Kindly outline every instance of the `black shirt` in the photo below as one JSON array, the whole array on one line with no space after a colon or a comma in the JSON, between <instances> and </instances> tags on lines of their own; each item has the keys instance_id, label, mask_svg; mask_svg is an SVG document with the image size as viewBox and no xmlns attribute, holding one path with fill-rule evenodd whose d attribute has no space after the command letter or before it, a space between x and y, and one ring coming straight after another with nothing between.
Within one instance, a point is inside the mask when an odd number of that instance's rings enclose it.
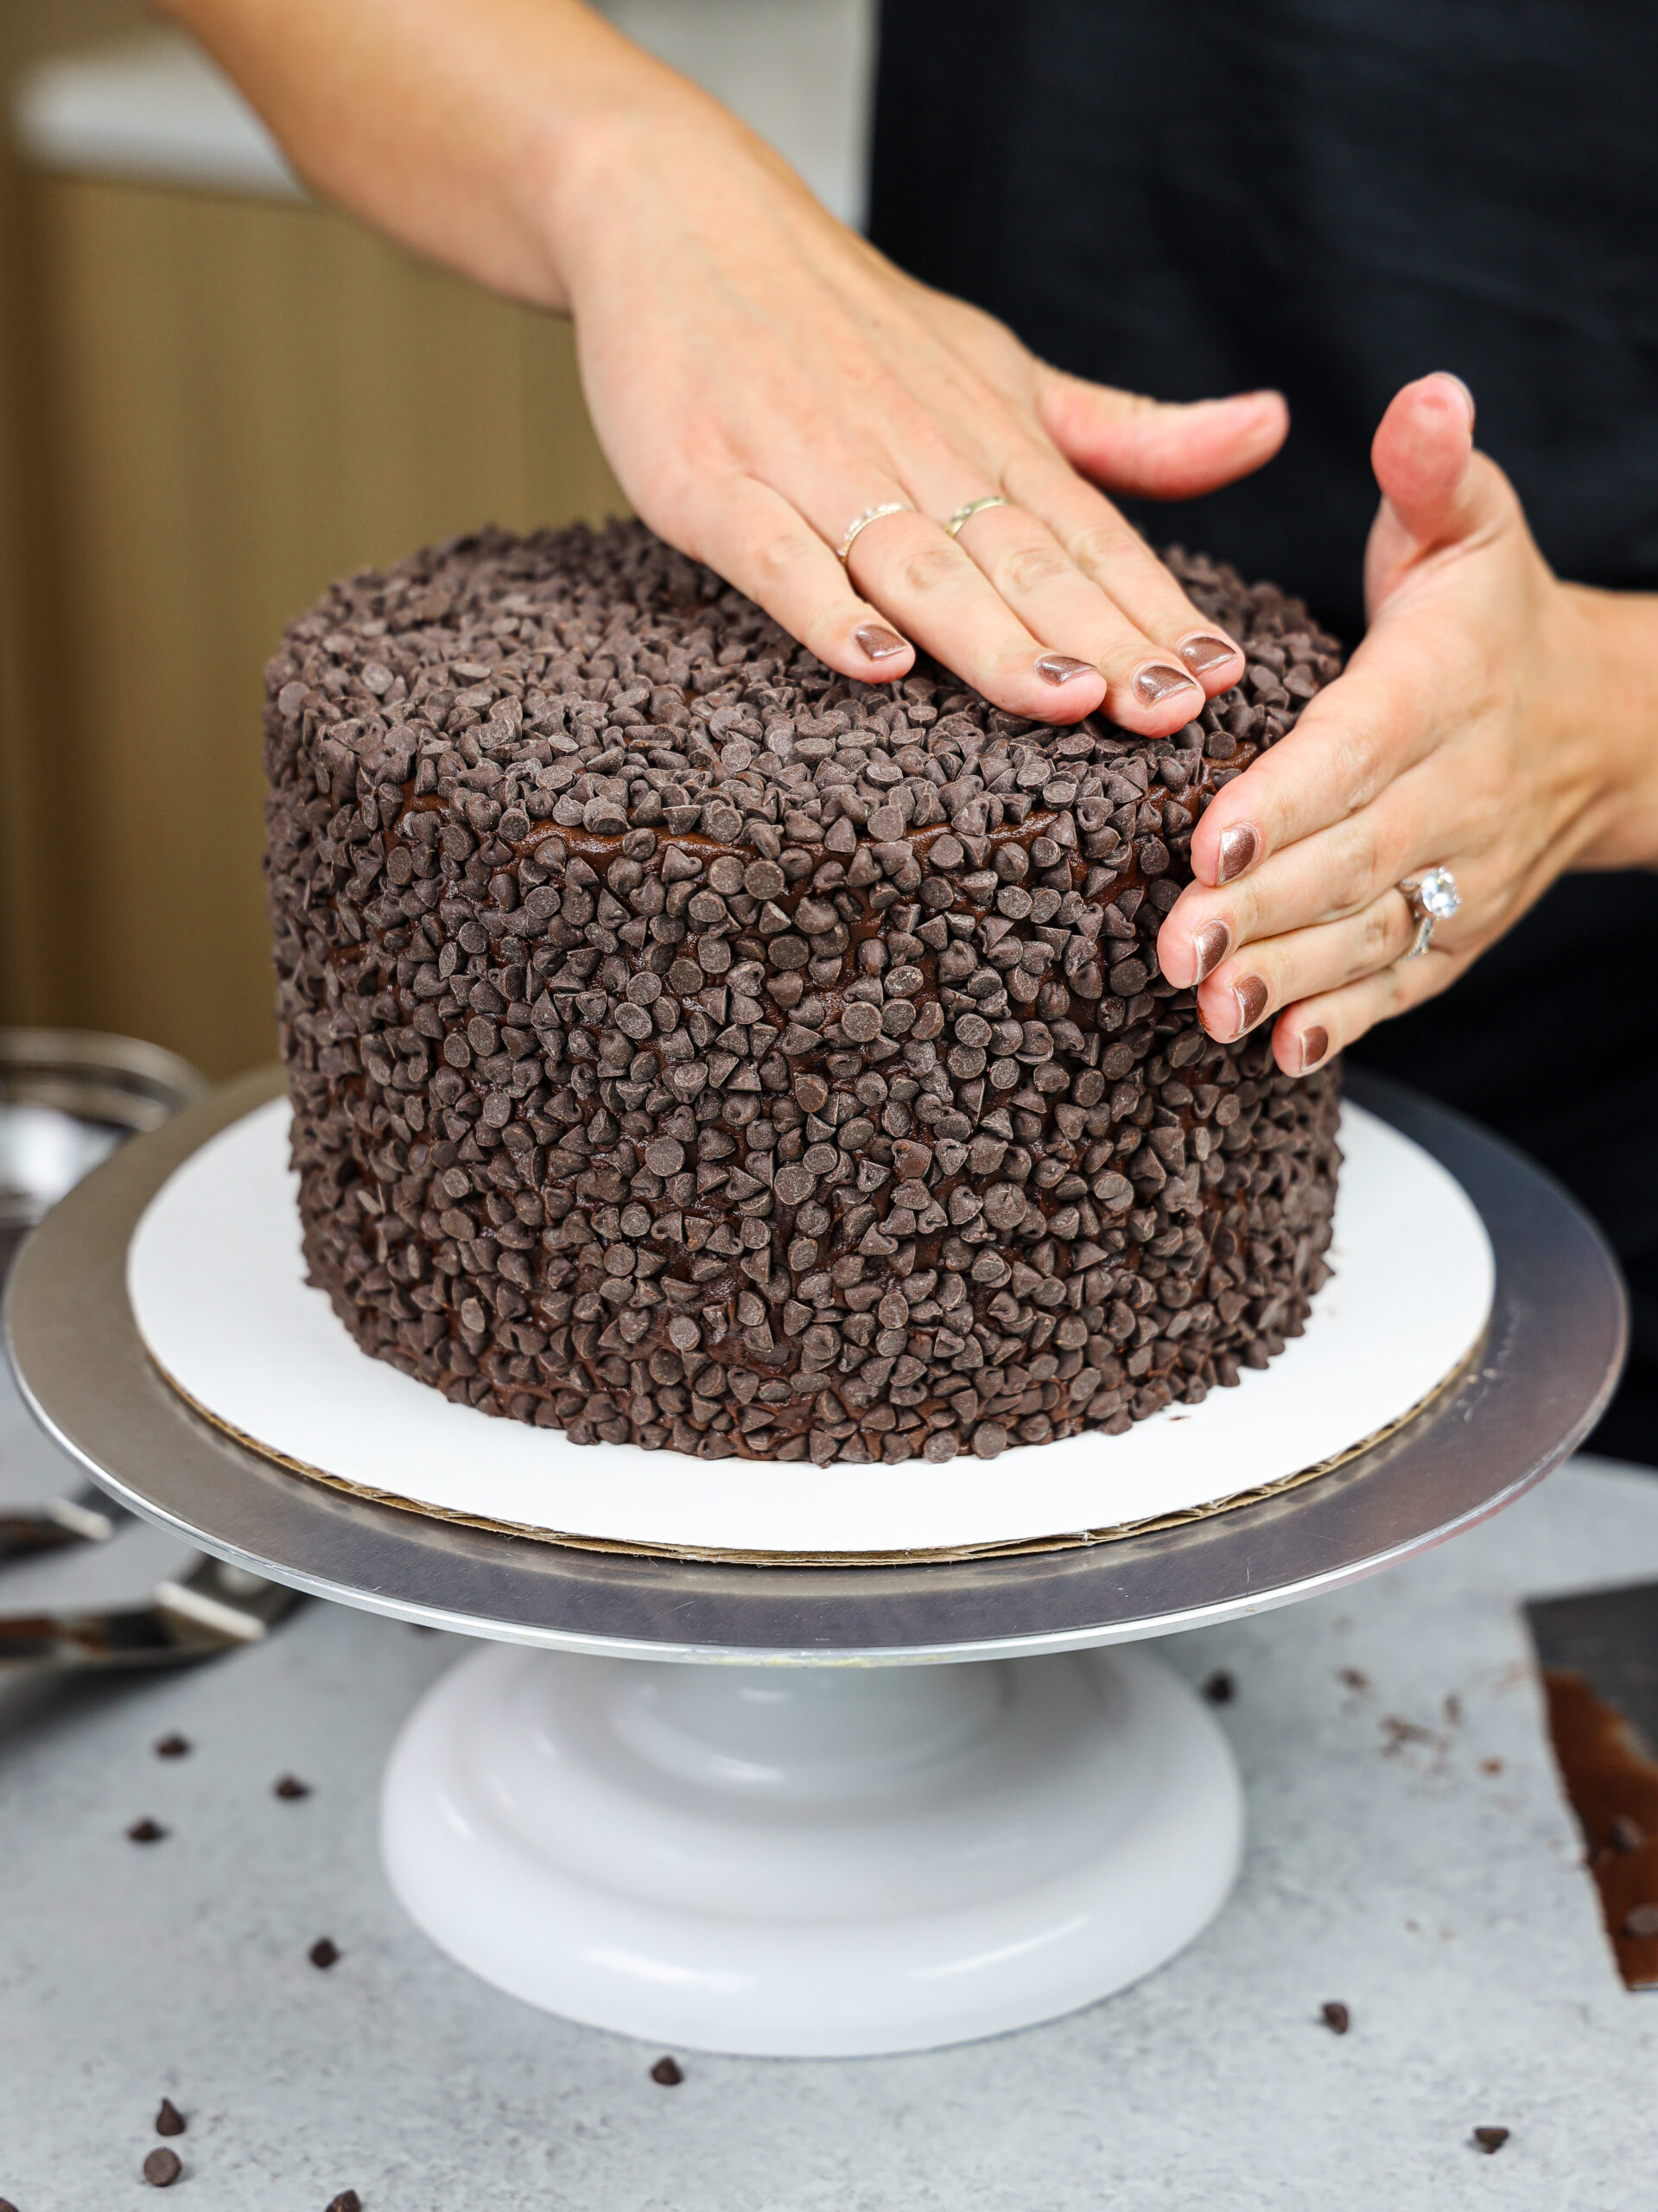
<instances>
[{"instance_id":1,"label":"black shirt","mask_svg":"<svg viewBox=\"0 0 1658 2212\"><path fill-rule=\"evenodd\" d=\"M1245 483L1176 508L1129 507L1153 540L1181 539L1299 592L1342 634L1360 633L1362 549L1376 498L1368 454L1376 422L1399 385L1434 368L1460 373L1477 397L1480 443L1511 475L1545 555L1561 575L1617 588L1658 588L1658 10L1643 0L885 0L870 224L875 242L917 276L995 311L1038 353L1080 375L1174 399L1274 385L1289 396L1293 428L1283 454ZM1599 1449L1658 1463L1658 875L1634 874L1565 880L1450 993L1368 1038L1351 1055L1461 1106L1532 1151L1592 1210L1618 1249L1635 1298L1636 1348L1624 1388L1594 1440Z\"/></svg>"}]
</instances>

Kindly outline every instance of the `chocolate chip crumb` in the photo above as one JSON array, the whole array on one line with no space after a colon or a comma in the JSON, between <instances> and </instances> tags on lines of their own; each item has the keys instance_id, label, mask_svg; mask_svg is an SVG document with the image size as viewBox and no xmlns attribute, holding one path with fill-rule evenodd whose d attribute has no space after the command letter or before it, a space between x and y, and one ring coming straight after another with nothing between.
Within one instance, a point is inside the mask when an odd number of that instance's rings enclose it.
<instances>
[{"instance_id":1,"label":"chocolate chip crumb","mask_svg":"<svg viewBox=\"0 0 1658 2212\"><path fill-rule=\"evenodd\" d=\"M193 1748L190 1740L181 1734L175 1732L163 1736L156 1741L153 1748L156 1756L169 1759L181 1758L189 1754Z\"/></svg>"},{"instance_id":2,"label":"chocolate chip crumb","mask_svg":"<svg viewBox=\"0 0 1658 2212\"><path fill-rule=\"evenodd\" d=\"M0 2212L17 2212L17 2208L9 2200L0 2199Z\"/></svg>"},{"instance_id":3,"label":"chocolate chip crumb","mask_svg":"<svg viewBox=\"0 0 1658 2212\"><path fill-rule=\"evenodd\" d=\"M1509 2132L1507 2128L1496 2126L1477 2126L1472 2132L1473 2143L1486 2155L1496 2154L1509 2139Z\"/></svg>"},{"instance_id":4,"label":"chocolate chip crumb","mask_svg":"<svg viewBox=\"0 0 1658 2212\"><path fill-rule=\"evenodd\" d=\"M1623 1931L1626 1936L1639 1940L1658 1939L1658 1903L1642 1902L1632 1906L1624 1916Z\"/></svg>"},{"instance_id":5,"label":"chocolate chip crumb","mask_svg":"<svg viewBox=\"0 0 1658 2212\"><path fill-rule=\"evenodd\" d=\"M1350 2020L1350 2008L1344 2003L1332 2000L1324 2003L1321 2009L1321 2018L1324 2024L1334 2034L1344 2037L1349 2031Z\"/></svg>"},{"instance_id":6,"label":"chocolate chip crumb","mask_svg":"<svg viewBox=\"0 0 1658 2212\"><path fill-rule=\"evenodd\" d=\"M324 1936L317 1940L310 1948L307 1955L313 1965L321 1969L331 1968L344 1955L331 1938Z\"/></svg>"},{"instance_id":7,"label":"chocolate chip crumb","mask_svg":"<svg viewBox=\"0 0 1658 2212\"><path fill-rule=\"evenodd\" d=\"M1337 1678L1346 1688L1356 1694L1367 1692L1371 1686L1369 1676L1361 1669L1351 1666L1340 1668L1337 1671Z\"/></svg>"},{"instance_id":8,"label":"chocolate chip crumb","mask_svg":"<svg viewBox=\"0 0 1658 2212\"><path fill-rule=\"evenodd\" d=\"M186 2132L187 2123L186 2118L168 2098L162 2098L155 2122L156 2133L165 2137L178 2136Z\"/></svg>"},{"instance_id":9,"label":"chocolate chip crumb","mask_svg":"<svg viewBox=\"0 0 1658 2212\"><path fill-rule=\"evenodd\" d=\"M672 2056L664 2056L657 2061L650 2070L652 2081L662 2086L678 2086L684 2079L683 2070Z\"/></svg>"},{"instance_id":10,"label":"chocolate chip crumb","mask_svg":"<svg viewBox=\"0 0 1658 2212\"><path fill-rule=\"evenodd\" d=\"M326 2212L362 2212L361 2201L358 2193L353 2190L349 2189L340 2193L331 2201L326 2209Z\"/></svg>"},{"instance_id":11,"label":"chocolate chip crumb","mask_svg":"<svg viewBox=\"0 0 1658 2212\"><path fill-rule=\"evenodd\" d=\"M1236 1680L1228 1670L1217 1669L1210 1675L1202 1685L1202 1696L1211 1704L1225 1704L1232 1701L1236 1694Z\"/></svg>"},{"instance_id":12,"label":"chocolate chip crumb","mask_svg":"<svg viewBox=\"0 0 1658 2212\"><path fill-rule=\"evenodd\" d=\"M273 1795L280 1800L290 1802L308 1798L312 1793L312 1787L291 1774L284 1774L273 1786Z\"/></svg>"},{"instance_id":13,"label":"chocolate chip crumb","mask_svg":"<svg viewBox=\"0 0 1658 2212\"><path fill-rule=\"evenodd\" d=\"M143 2177L152 2185L160 2188L168 2187L178 2179L182 2171L182 2164L176 2153L168 2148L159 2147L149 2152L143 2164Z\"/></svg>"},{"instance_id":14,"label":"chocolate chip crumb","mask_svg":"<svg viewBox=\"0 0 1658 2212\"><path fill-rule=\"evenodd\" d=\"M140 1844L151 1844L165 1838L168 1830L152 1818L143 1817L131 1823L125 1831L129 1840Z\"/></svg>"}]
</instances>

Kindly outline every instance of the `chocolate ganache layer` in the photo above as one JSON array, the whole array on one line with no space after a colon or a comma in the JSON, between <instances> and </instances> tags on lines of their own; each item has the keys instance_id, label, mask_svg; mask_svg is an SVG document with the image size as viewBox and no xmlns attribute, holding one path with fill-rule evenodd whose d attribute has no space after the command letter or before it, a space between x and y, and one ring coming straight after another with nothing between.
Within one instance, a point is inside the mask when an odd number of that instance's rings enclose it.
<instances>
[{"instance_id":1,"label":"chocolate ganache layer","mask_svg":"<svg viewBox=\"0 0 1658 2212\"><path fill-rule=\"evenodd\" d=\"M892 689L837 677L717 578L632 524L517 539L492 531L339 585L289 630L268 673L269 874L305 1256L361 1347L463 1402L593 1440L786 1460L942 1459L1128 1424L1264 1363L1300 1328L1325 1269L1338 1158L1337 1074L1280 1075L1264 1036L1217 1045L1157 967L1156 931L1190 874L1190 831L1213 791L1279 738L1340 661L1299 602L1199 557L1168 556L1198 607L1247 645L1248 678L1171 740L1139 740L1096 718L1062 729L1004 715L931 664Z\"/></svg>"}]
</instances>

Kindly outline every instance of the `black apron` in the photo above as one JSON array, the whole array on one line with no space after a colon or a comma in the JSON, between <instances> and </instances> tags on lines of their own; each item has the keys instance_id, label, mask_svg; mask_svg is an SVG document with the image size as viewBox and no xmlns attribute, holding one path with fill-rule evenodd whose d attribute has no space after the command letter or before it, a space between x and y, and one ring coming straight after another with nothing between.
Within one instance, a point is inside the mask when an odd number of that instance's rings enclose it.
<instances>
[{"instance_id":1,"label":"black apron","mask_svg":"<svg viewBox=\"0 0 1658 2212\"><path fill-rule=\"evenodd\" d=\"M1154 541L1181 540L1298 591L1342 635L1360 634L1362 549L1376 498L1368 450L1379 416L1400 385L1432 369L1455 370L1477 394L1480 443L1513 478L1545 555L1561 575L1614 588L1658 589L1658 10L1639 0L884 0L870 224L876 244L921 278L991 308L1045 358L1098 380L1178 400L1273 385L1288 395L1293 425L1286 451L1255 478L1197 502L1128 510ZM1350 1056L1457 1105L1523 1146L1580 1198L1616 1246L1633 1293L1635 1338L1630 1370L1593 1447L1658 1464L1658 874L1567 879L1447 995L1366 1038Z\"/></svg>"}]
</instances>

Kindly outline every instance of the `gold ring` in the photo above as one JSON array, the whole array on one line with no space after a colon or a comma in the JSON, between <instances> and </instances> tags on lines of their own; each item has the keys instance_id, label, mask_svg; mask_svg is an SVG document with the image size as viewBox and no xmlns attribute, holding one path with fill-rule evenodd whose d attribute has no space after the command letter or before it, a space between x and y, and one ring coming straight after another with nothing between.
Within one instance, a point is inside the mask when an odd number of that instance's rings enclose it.
<instances>
[{"instance_id":1,"label":"gold ring","mask_svg":"<svg viewBox=\"0 0 1658 2212\"><path fill-rule=\"evenodd\" d=\"M888 502L868 508L852 523L847 531L837 550L839 558L843 564L847 563L852 548L861 533L873 521L893 514L913 511L905 502Z\"/></svg>"},{"instance_id":2,"label":"gold ring","mask_svg":"<svg viewBox=\"0 0 1658 2212\"><path fill-rule=\"evenodd\" d=\"M980 512L993 508L1010 505L1006 497L1000 494L990 494L972 500L958 509L944 525L948 536L953 539L956 537L967 521Z\"/></svg>"}]
</instances>

